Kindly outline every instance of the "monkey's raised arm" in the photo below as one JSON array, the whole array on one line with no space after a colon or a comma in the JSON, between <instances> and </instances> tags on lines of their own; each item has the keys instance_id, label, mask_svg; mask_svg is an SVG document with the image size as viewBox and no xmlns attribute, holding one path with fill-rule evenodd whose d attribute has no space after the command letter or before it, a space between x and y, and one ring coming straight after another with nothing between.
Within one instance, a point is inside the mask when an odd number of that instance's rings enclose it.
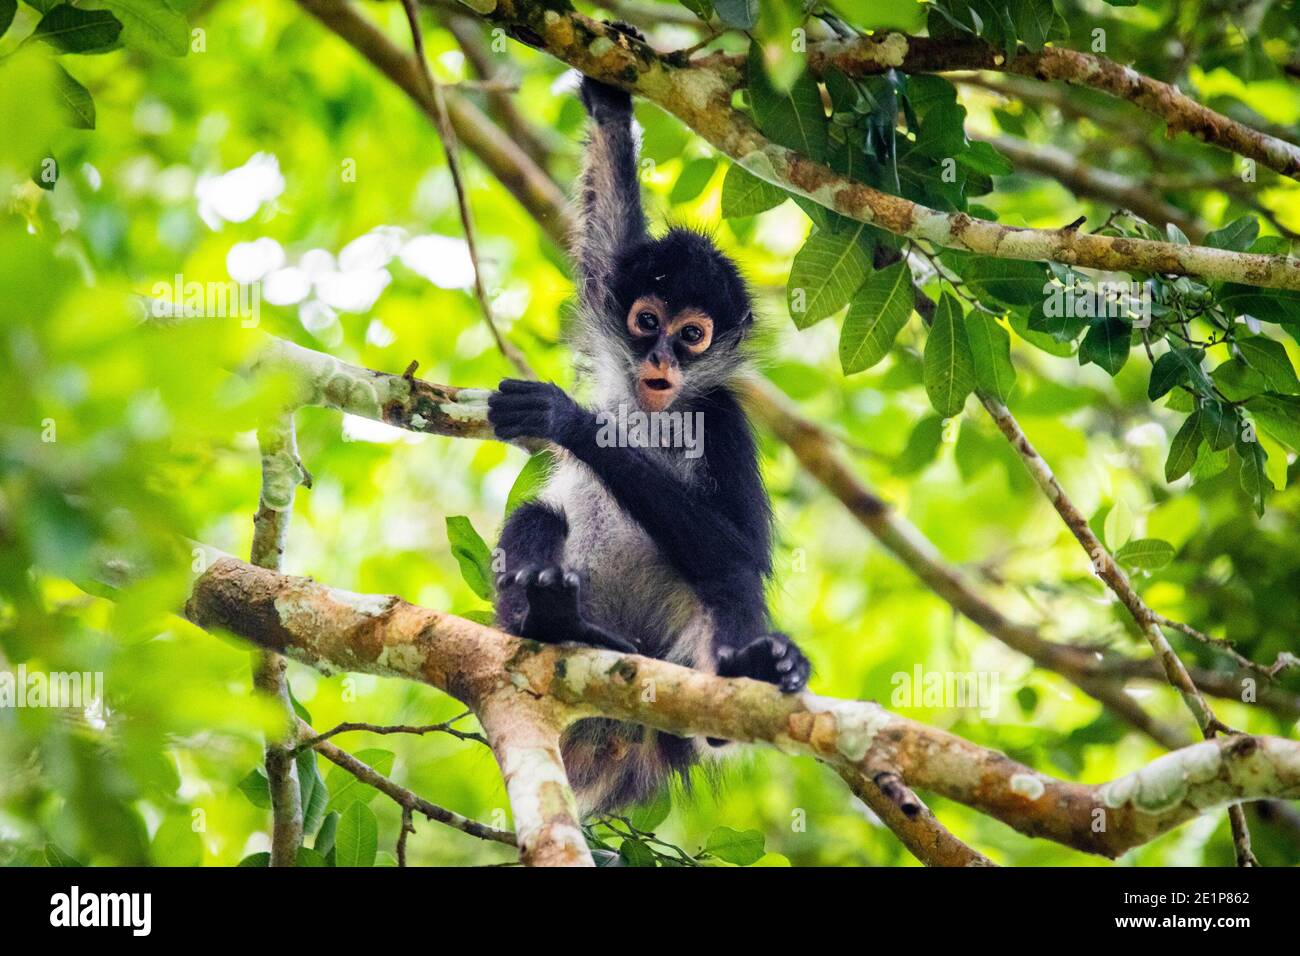
<instances>
[{"instance_id":1,"label":"monkey's raised arm","mask_svg":"<svg viewBox=\"0 0 1300 956\"><path fill-rule=\"evenodd\" d=\"M646 223L640 200L637 164L637 142L632 126L633 115L631 97L624 91L585 77L581 87L582 101L592 119L581 178L581 214L575 252L581 279L581 292L583 304L597 314L606 315L611 311L610 282L618 254L647 236Z\"/></svg>"}]
</instances>

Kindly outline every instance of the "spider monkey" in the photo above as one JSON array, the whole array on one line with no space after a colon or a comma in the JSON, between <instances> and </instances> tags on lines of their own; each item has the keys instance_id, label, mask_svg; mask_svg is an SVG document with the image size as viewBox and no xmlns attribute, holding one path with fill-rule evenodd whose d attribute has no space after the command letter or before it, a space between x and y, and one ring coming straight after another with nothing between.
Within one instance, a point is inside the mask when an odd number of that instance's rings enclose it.
<instances>
[{"instance_id":1,"label":"spider monkey","mask_svg":"<svg viewBox=\"0 0 1300 956\"><path fill-rule=\"evenodd\" d=\"M631 96L621 89L584 77L579 91L591 123L580 187L580 228L574 244L581 306L573 343L583 369L594 379L597 410L582 407L554 384L506 379L490 400L490 421L499 439L545 439L557 448L558 463L541 496L511 513L499 539L506 566L497 581L497 621L502 630L549 643L572 642L643 654L726 676L749 676L795 693L807 684L811 665L789 637L772 629L763 589L772 571L771 508L760 476L755 441L732 384L747 368L746 344L754 324L752 300L736 267L704 234L675 227L656 239L649 235L641 203ZM578 721L563 739L563 759L584 813L603 812L646 800L675 774L685 780L690 766L724 741L686 739L602 718ZM601 440L597 413L615 414L620 407L648 413L702 413L703 452L694 458L667 442L620 448ZM643 40L632 28L613 24L618 31Z\"/></svg>"}]
</instances>

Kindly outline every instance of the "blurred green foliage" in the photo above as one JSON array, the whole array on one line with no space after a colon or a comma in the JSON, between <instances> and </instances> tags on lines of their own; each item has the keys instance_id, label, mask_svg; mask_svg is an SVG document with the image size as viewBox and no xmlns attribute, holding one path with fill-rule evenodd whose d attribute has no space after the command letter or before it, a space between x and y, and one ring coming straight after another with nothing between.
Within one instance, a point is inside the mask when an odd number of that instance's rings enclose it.
<instances>
[{"instance_id":1,"label":"blurred green foliage","mask_svg":"<svg viewBox=\"0 0 1300 956\"><path fill-rule=\"evenodd\" d=\"M182 281L227 284L231 247L271 238L295 265L369 235L460 236L460 222L441 148L428 122L366 62L292 4L174 4L196 29L184 59L174 18L91 39L107 53L58 56L20 45L41 18L38 7L18 3L0 54L0 665L42 672L103 672L106 710L0 709L0 862L177 865L264 864L269 820L260 742L275 713L251 695L248 648L199 631L177 617L197 561L191 540L246 555L259 483L255 422L276 398L232 373L255 343L238 318L154 328L140 323L141 300ZM1051 637L1144 655L1145 645L976 403L946 422L930 407L936 390L961 408L953 382L934 380L923 326L889 318L894 346L841 365L840 325L863 334L847 295L797 330L787 309L787 277L813 226L801 207L727 172L729 163L654 106L638 105L646 146L645 194L652 216L707 225L752 280L771 334L763 371L812 417L843 437L862 474L1014 617L1041 624ZM1054 335L1012 311L1008 368L1001 321L980 321L969 371L982 386L1007 387L1012 411L1111 549L1128 549L1138 586L1154 609L1222 637L1259 662L1300 648L1300 516L1294 444L1268 437L1268 509L1258 517L1235 469L1189 457L1193 479L1165 480L1171 444L1192 409L1158 397L1141 349L1081 365L1077 335ZM963 620L882 550L778 443L763 437L764 468L779 520L773 611L815 661L814 692L879 700L1061 777L1098 782L1132 770L1161 752L1058 676L1038 670ZM489 589L480 537L492 542L527 457L502 445L415 436L309 409L299 415L299 446L315 485L299 492L284 567L352 591L392 593L431 607L481 615ZM739 760L716 791L705 786L591 829L602 861L645 862L653 855L746 864L905 865L915 862L824 767L764 750ZM1113 57L1160 78L1181 80L1204 103L1295 140L1300 86L1283 72L1296 42L1293 3L1144 2L1129 8L1059 2L1052 31L1080 50L1099 27ZM456 270L457 244L384 264L391 281L362 309L260 304L259 327L363 365L398 372L416 358L428 380L485 387L509 374ZM881 109L948 110L940 85L918 77L909 85L882 79L839 113L850 87L835 81L828 161L856 143L879 167L852 175L894 175L905 194L962 209L969 194L1001 222L1054 228L1084 214L1100 225L1112 208L1076 199L1053 181L1010 172L984 148L960 141L963 193L923 180L943 152L880 120ZM966 129L1058 145L1098 166L1140 179L1237 180L1233 157L1182 136L1168 141L1147 117L1086 92L1070 92L1073 110L962 87ZM543 376L573 385L561 332L573 287L564 256L481 165L465 158L487 278L500 319ZM447 736L348 736L335 741L428 799L491 825L510 826L503 786L488 750ZM312 831L302 863L393 864L401 813L393 803L310 754L299 762ZM341 722L431 724L459 714L459 703L427 687L358 675L327 676L292 666L292 692L319 731ZM520 78L515 100L554 151L550 172L567 185L577 169L582 117L574 96L553 86L563 67L514 43L501 58ZM1248 189L1168 189L1166 199L1219 228L1266 204L1265 240L1300 229L1297 184L1262 171ZM958 836L1007 864L1095 863L938 799L934 809ZM915 670L998 674L995 712L901 702L893 694ZM1133 864L1230 864L1233 855L1225 818L1217 813L1126 855ZM261 152L284 181L246 216L201 216L196 195ZM419 819L408 850L412 864L502 863L510 851ZM774 2L753 23L775 98L803 82L783 40L799 15ZM857 27L925 28L927 7L905 0L860 8L837 0L827 5ZM1218 700L1222 719L1250 731L1294 735L1296 714ZM426 40L434 71L447 82L470 75L452 35L430 22ZM1297 360L1294 328L1265 323L1259 364L1279 376ZM681 5L661 2L665 24L648 32L663 50L695 42ZM1295 837L1256 822L1255 849L1265 863L1295 863ZM1134 691L1154 714L1190 727L1176 695L1155 685ZM398 4L366 3L363 11L404 47L409 41ZM125 561L143 573L127 588L105 590L104 561ZM1173 636L1189 662L1227 669L1223 656ZM947 296L942 320L956 349L962 306ZM740 23L751 5L713 0L719 16ZM733 32L717 43L742 52L750 41ZM1210 369L1233 359L1218 343Z\"/></svg>"}]
</instances>

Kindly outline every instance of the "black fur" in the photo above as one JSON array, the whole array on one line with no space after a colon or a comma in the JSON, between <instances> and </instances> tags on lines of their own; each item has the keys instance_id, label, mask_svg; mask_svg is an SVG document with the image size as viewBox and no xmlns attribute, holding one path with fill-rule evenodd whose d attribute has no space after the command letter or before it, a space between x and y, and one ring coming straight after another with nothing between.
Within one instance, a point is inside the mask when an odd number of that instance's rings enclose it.
<instances>
[{"instance_id":1,"label":"black fur","mask_svg":"<svg viewBox=\"0 0 1300 956\"><path fill-rule=\"evenodd\" d=\"M640 200L630 98L621 91L586 78L581 95L593 121L582 185L582 232L576 243L586 342L577 343L585 353L609 356L629 383L647 345L627 331L627 314L638 297L653 294L665 302L671 315L688 306L707 312L713 322L713 343L700 355L676 351L686 385L671 410L703 413L703 459L683 462L682 450L602 445L597 416L550 383L505 380L490 401L490 419L500 439L533 438L552 442L585 467L651 542L666 573L692 594L711 626L707 658L690 661L726 676L749 676L795 692L808 682L809 663L787 636L773 631L763 592L772 569L771 509L761 479L755 440L729 381L743 365L741 349L753 320L751 299L736 267L704 234L676 227L657 239L648 235ZM638 592L636 580L625 582L630 598L646 602L633 608L650 626L634 621L619 633L591 610L602 603L562 561L571 529L565 514L551 503L522 506L507 522L500 541L507 567L498 580L498 621L510 632L544 641L588 643L680 660L682 633L663 625L656 594ZM697 757L694 742L607 720L584 720L565 736L565 763L578 794L593 793L589 809L608 809L650 797L671 773L682 774Z\"/></svg>"}]
</instances>

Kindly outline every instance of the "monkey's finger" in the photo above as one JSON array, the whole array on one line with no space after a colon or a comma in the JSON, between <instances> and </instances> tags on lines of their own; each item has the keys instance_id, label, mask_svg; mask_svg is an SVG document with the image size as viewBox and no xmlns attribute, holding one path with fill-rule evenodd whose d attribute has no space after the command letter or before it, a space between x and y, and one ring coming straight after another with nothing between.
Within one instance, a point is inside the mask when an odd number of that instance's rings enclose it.
<instances>
[{"instance_id":1,"label":"monkey's finger","mask_svg":"<svg viewBox=\"0 0 1300 956\"><path fill-rule=\"evenodd\" d=\"M782 677L779 683L780 690L784 693L793 693L801 690L806 686L811 673L811 666L807 659L801 657L797 665L793 670Z\"/></svg>"},{"instance_id":2,"label":"monkey's finger","mask_svg":"<svg viewBox=\"0 0 1300 956\"><path fill-rule=\"evenodd\" d=\"M522 567L517 571L514 577L514 584L522 586L526 586L532 583L537 576L540 569L539 565L530 564Z\"/></svg>"}]
</instances>

